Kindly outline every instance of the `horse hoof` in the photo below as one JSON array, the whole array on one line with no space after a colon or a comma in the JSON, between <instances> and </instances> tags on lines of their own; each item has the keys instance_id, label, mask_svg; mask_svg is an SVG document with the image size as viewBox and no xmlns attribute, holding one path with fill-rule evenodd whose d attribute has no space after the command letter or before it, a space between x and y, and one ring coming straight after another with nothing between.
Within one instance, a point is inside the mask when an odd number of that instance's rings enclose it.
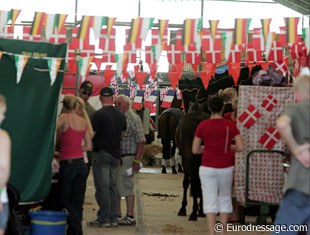
<instances>
[{"instance_id":1,"label":"horse hoof","mask_svg":"<svg viewBox=\"0 0 310 235\"><path fill-rule=\"evenodd\" d=\"M181 208L178 213L178 216L187 216L186 211L187 210L184 210Z\"/></svg>"},{"instance_id":2,"label":"horse hoof","mask_svg":"<svg viewBox=\"0 0 310 235\"><path fill-rule=\"evenodd\" d=\"M198 217L206 217L206 216L203 212L199 212L198 215Z\"/></svg>"},{"instance_id":3,"label":"horse hoof","mask_svg":"<svg viewBox=\"0 0 310 235\"><path fill-rule=\"evenodd\" d=\"M172 174L177 174L177 172L175 168L176 167L172 167Z\"/></svg>"},{"instance_id":4,"label":"horse hoof","mask_svg":"<svg viewBox=\"0 0 310 235\"><path fill-rule=\"evenodd\" d=\"M197 221L197 215L192 213L189 218L188 220L191 221Z\"/></svg>"},{"instance_id":5,"label":"horse hoof","mask_svg":"<svg viewBox=\"0 0 310 235\"><path fill-rule=\"evenodd\" d=\"M180 173L184 173L183 169L182 168L178 168L178 172Z\"/></svg>"},{"instance_id":6,"label":"horse hoof","mask_svg":"<svg viewBox=\"0 0 310 235\"><path fill-rule=\"evenodd\" d=\"M162 167L162 173L164 174L168 173L167 172L165 167Z\"/></svg>"}]
</instances>

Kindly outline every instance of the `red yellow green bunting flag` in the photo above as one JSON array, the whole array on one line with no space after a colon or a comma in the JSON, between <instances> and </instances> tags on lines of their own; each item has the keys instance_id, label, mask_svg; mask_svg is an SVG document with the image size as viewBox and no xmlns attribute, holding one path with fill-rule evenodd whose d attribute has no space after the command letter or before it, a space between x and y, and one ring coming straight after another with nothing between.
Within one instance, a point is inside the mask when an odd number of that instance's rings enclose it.
<instances>
[{"instance_id":1,"label":"red yellow green bunting flag","mask_svg":"<svg viewBox=\"0 0 310 235\"><path fill-rule=\"evenodd\" d=\"M41 34L41 30L43 25L45 25L47 17L47 14L43 12L35 12L34 18L31 29L30 34L33 35L37 35Z\"/></svg>"},{"instance_id":2,"label":"red yellow green bunting flag","mask_svg":"<svg viewBox=\"0 0 310 235\"><path fill-rule=\"evenodd\" d=\"M129 41L129 43L134 44L140 39L145 40L148 32L150 28L151 28L153 24L154 18L143 18L139 17L137 18L132 20L131 25L131 27L128 39Z\"/></svg>"},{"instance_id":3,"label":"red yellow green bunting flag","mask_svg":"<svg viewBox=\"0 0 310 235\"><path fill-rule=\"evenodd\" d=\"M246 19L239 18L235 19L234 37L234 41L235 45L239 45L241 46L246 44L247 40L248 31L250 23L251 23L251 19Z\"/></svg>"},{"instance_id":4,"label":"red yellow green bunting flag","mask_svg":"<svg viewBox=\"0 0 310 235\"><path fill-rule=\"evenodd\" d=\"M219 22L219 20L209 20L210 28L210 34L213 40L214 42L215 40L215 36L217 35L217 31Z\"/></svg>"},{"instance_id":5,"label":"red yellow green bunting flag","mask_svg":"<svg viewBox=\"0 0 310 235\"><path fill-rule=\"evenodd\" d=\"M184 20L183 29L183 45L190 45L195 44L195 39L198 34L198 33L202 27L202 19L186 19Z\"/></svg>"},{"instance_id":6,"label":"red yellow green bunting flag","mask_svg":"<svg viewBox=\"0 0 310 235\"><path fill-rule=\"evenodd\" d=\"M270 30L270 24L272 19L268 18L270 19L261 19L262 29L263 36L265 45L266 45L267 40Z\"/></svg>"},{"instance_id":7,"label":"red yellow green bunting flag","mask_svg":"<svg viewBox=\"0 0 310 235\"><path fill-rule=\"evenodd\" d=\"M291 43L292 44L296 42L298 34L297 33L297 26L299 21L299 17L286 17L285 20L286 29L287 43Z\"/></svg>"},{"instance_id":8,"label":"red yellow green bunting flag","mask_svg":"<svg viewBox=\"0 0 310 235\"><path fill-rule=\"evenodd\" d=\"M162 41L165 34L166 29L167 31L168 25L169 20L164 19L160 19L158 20L159 22L159 34L161 41Z\"/></svg>"},{"instance_id":9,"label":"red yellow green bunting flag","mask_svg":"<svg viewBox=\"0 0 310 235\"><path fill-rule=\"evenodd\" d=\"M88 35L90 27L92 27L94 23L93 24L94 20L94 16L83 16L82 19L81 25L80 25L78 33L78 38L82 40L84 40L87 36L88 38Z\"/></svg>"},{"instance_id":10,"label":"red yellow green bunting flag","mask_svg":"<svg viewBox=\"0 0 310 235\"><path fill-rule=\"evenodd\" d=\"M13 28L14 26L14 25L16 21L16 20L18 17L21 11L22 10L16 9L11 9L11 24Z\"/></svg>"}]
</instances>

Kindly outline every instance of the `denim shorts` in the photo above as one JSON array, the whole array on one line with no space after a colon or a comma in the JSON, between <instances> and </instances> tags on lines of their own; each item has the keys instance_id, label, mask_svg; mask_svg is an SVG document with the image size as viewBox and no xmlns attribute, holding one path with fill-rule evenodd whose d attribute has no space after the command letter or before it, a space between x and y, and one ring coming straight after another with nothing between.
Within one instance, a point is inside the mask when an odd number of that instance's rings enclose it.
<instances>
[{"instance_id":1,"label":"denim shorts","mask_svg":"<svg viewBox=\"0 0 310 235\"><path fill-rule=\"evenodd\" d=\"M0 211L0 229L4 230L6 229L9 216L9 204L7 203L3 203L3 209L4 210Z\"/></svg>"}]
</instances>

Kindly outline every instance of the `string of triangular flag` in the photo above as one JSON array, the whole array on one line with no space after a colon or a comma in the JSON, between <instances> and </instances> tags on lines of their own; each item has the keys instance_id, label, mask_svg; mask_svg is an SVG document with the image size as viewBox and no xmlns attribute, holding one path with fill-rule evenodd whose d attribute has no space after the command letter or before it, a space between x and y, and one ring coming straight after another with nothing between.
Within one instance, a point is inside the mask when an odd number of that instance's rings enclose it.
<instances>
[{"instance_id":1,"label":"string of triangular flag","mask_svg":"<svg viewBox=\"0 0 310 235\"><path fill-rule=\"evenodd\" d=\"M58 72L64 72L64 70L59 70L61 62L66 59L65 58L47 57L30 56L26 55L16 54L8 52L2 51L0 51L0 61L3 55L7 55L15 57L14 58L15 66L17 71L16 76L16 83L18 84L21 80L22 75L25 68L30 58L33 59L40 59L47 60L48 69L34 68L31 69L42 71L44 72L49 71L51 82L51 86L53 85L56 79Z\"/></svg>"}]
</instances>

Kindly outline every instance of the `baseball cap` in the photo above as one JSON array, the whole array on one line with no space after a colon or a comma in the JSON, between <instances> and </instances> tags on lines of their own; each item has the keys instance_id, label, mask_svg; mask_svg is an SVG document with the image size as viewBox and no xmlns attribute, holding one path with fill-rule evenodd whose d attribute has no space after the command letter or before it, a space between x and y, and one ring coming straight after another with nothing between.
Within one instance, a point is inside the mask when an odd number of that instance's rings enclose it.
<instances>
[{"instance_id":1,"label":"baseball cap","mask_svg":"<svg viewBox=\"0 0 310 235\"><path fill-rule=\"evenodd\" d=\"M113 90L111 89L113 88L107 87L103 87L100 92L100 96L107 97L115 95L114 94Z\"/></svg>"},{"instance_id":2,"label":"baseball cap","mask_svg":"<svg viewBox=\"0 0 310 235\"><path fill-rule=\"evenodd\" d=\"M93 90L93 86L92 82L88 81L83 81L85 82L81 83L80 88L81 90L88 91L92 92Z\"/></svg>"}]
</instances>

